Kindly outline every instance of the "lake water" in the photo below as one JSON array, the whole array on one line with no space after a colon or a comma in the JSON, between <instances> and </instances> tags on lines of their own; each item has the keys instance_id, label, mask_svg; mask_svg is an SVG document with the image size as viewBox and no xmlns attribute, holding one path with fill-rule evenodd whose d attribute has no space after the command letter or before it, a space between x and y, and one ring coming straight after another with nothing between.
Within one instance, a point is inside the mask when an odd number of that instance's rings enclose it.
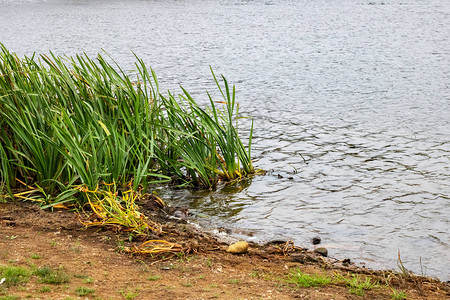
<instances>
[{"instance_id":1,"label":"lake water","mask_svg":"<svg viewBox=\"0 0 450 300\"><path fill-rule=\"evenodd\" d=\"M0 42L21 55L36 52L73 55L85 52L93 56L105 48L125 69L133 69L133 51L156 70L163 88L178 92L180 84L203 101L205 90L214 90L209 64L236 86L241 115L253 117L255 122L254 149L255 166L269 171L266 176L258 176L249 181L212 192L161 190L161 195L175 205L189 206L192 211L205 217L196 221L212 226L231 229L238 237L260 242L282 237L291 239L298 245L312 248L309 238L320 235L331 256L351 259L374 268L396 268L398 250L406 267L416 272L449 280L450 260L450 5L449 0L397 1L390 0L242 1L235 0L93 1L26 1L0 0Z\"/></svg>"}]
</instances>

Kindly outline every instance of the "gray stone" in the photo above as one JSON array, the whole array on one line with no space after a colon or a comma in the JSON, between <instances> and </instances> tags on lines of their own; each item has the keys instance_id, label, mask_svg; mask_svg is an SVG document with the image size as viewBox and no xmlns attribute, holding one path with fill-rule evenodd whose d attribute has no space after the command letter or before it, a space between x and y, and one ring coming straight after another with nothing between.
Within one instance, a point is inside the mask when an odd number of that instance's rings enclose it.
<instances>
[{"instance_id":1,"label":"gray stone","mask_svg":"<svg viewBox=\"0 0 450 300\"><path fill-rule=\"evenodd\" d=\"M314 252L319 254L324 257L327 257L328 255L328 250L325 248L323 247L322 247L315 249Z\"/></svg>"}]
</instances>

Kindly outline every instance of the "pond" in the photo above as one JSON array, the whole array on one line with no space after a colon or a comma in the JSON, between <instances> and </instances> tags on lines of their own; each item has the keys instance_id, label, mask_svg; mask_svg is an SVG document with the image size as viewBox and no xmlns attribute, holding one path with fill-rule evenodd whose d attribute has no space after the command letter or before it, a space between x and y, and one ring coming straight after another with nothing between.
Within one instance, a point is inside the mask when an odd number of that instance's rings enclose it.
<instances>
[{"instance_id":1,"label":"pond","mask_svg":"<svg viewBox=\"0 0 450 300\"><path fill-rule=\"evenodd\" d=\"M157 72L162 90L178 92L180 84L202 101L206 99L205 90L215 90L209 66L236 85L241 117L253 117L255 127L253 156L255 166L268 171L266 175L210 192L201 191L158 189L161 195L174 205L186 206L199 217L196 221L208 226L225 228L236 237L262 243L277 238L292 239L297 245L312 248L311 237L319 236L332 257L347 258L373 268L396 268L399 250L405 267L416 272L449 280L450 259L450 39L450 2L443 0L414 1L344 0L293 1L285 0L190 0L68 1L0 0L0 40L8 49L21 55L30 55L34 52L70 55L85 53L93 55L105 49L122 67L133 70L134 52ZM250 119L243 119L242 135L248 135Z\"/></svg>"}]
</instances>

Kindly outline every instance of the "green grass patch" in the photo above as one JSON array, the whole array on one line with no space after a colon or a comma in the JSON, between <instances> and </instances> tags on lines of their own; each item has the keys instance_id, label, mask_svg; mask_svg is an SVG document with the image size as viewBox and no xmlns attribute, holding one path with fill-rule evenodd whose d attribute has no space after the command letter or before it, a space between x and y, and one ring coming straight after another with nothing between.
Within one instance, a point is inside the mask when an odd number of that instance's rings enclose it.
<instances>
[{"instance_id":1,"label":"green grass patch","mask_svg":"<svg viewBox=\"0 0 450 300\"><path fill-rule=\"evenodd\" d=\"M159 275L152 275L150 276L149 277L148 275L147 280L152 281L156 281L161 279L162 277Z\"/></svg>"},{"instance_id":2,"label":"green grass patch","mask_svg":"<svg viewBox=\"0 0 450 300\"><path fill-rule=\"evenodd\" d=\"M0 296L0 300L15 300L20 299L19 296L11 295L7 295L5 296Z\"/></svg>"},{"instance_id":3,"label":"green grass patch","mask_svg":"<svg viewBox=\"0 0 450 300\"><path fill-rule=\"evenodd\" d=\"M50 287L46 286L45 286L41 288L40 287L39 292L44 293L51 292L52 290Z\"/></svg>"},{"instance_id":4,"label":"green grass patch","mask_svg":"<svg viewBox=\"0 0 450 300\"><path fill-rule=\"evenodd\" d=\"M77 278L81 279L83 283L85 283L90 284L94 282L94 279L86 275L74 274L76 275L72 275L76 278Z\"/></svg>"},{"instance_id":5,"label":"green grass patch","mask_svg":"<svg viewBox=\"0 0 450 300\"><path fill-rule=\"evenodd\" d=\"M94 281L94 279L90 277L86 277L88 278L85 278L81 281L84 283L88 284L92 284Z\"/></svg>"},{"instance_id":6,"label":"green grass patch","mask_svg":"<svg viewBox=\"0 0 450 300\"><path fill-rule=\"evenodd\" d=\"M212 260L209 258L207 258L205 263L207 267L212 268L213 264Z\"/></svg>"},{"instance_id":7,"label":"green grass patch","mask_svg":"<svg viewBox=\"0 0 450 300\"><path fill-rule=\"evenodd\" d=\"M62 245L58 242L54 240L50 241L50 246L53 247L59 246Z\"/></svg>"},{"instance_id":8,"label":"green grass patch","mask_svg":"<svg viewBox=\"0 0 450 300\"><path fill-rule=\"evenodd\" d=\"M70 281L70 277L66 274L63 268L59 268L55 270L47 266L43 266L43 267L36 269L33 273L33 275L35 275L39 277L39 278L38 282L41 283L57 285L65 283L67 283Z\"/></svg>"},{"instance_id":9,"label":"green grass patch","mask_svg":"<svg viewBox=\"0 0 450 300\"><path fill-rule=\"evenodd\" d=\"M135 290L120 290L119 293L121 294L123 298L127 300L131 300L137 297L139 294L138 290L137 289Z\"/></svg>"},{"instance_id":10,"label":"green grass patch","mask_svg":"<svg viewBox=\"0 0 450 300\"><path fill-rule=\"evenodd\" d=\"M350 278L346 277L340 275L336 276L337 280L339 283L343 283L349 288L349 292L358 296L363 296L365 295L365 291L375 288L379 288L380 286L378 282L369 277L363 277L353 274Z\"/></svg>"},{"instance_id":11,"label":"green grass patch","mask_svg":"<svg viewBox=\"0 0 450 300\"><path fill-rule=\"evenodd\" d=\"M398 291L395 289L391 288L392 292L390 295L391 297L391 299L400 300L402 300L407 299L407 295L406 293L402 291Z\"/></svg>"},{"instance_id":12,"label":"green grass patch","mask_svg":"<svg viewBox=\"0 0 450 300\"><path fill-rule=\"evenodd\" d=\"M6 266L0 265L0 279L4 282L1 284L5 287L15 286L23 284L29 281L29 276L30 278L31 273L30 271L22 267L10 266Z\"/></svg>"},{"instance_id":13,"label":"green grass patch","mask_svg":"<svg viewBox=\"0 0 450 300\"><path fill-rule=\"evenodd\" d=\"M81 296L86 296L92 294L96 293L95 292L95 290L91 288L81 287L77 287L79 288L76 288L75 292L78 296L83 297Z\"/></svg>"},{"instance_id":14,"label":"green grass patch","mask_svg":"<svg viewBox=\"0 0 450 300\"><path fill-rule=\"evenodd\" d=\"M332 282L332 278L326 275L311 274L307 274L301 271L301 270L297 268L292 270L291 270L286 280L285 279L286 282L296 284L297 286L304 287L311 287L324 286L329 284Z\"/></svg>"},{"instance_id":15,"label":"green grass patch","mask_svg":"<svg viewBox=\"0 0 450 300\"><path fill-rule=\"evenodd\" d=\"M261 277L260 271L256 270L254 270L248 274L250 277L257 278Z\"/></svg>"}]
</instances>

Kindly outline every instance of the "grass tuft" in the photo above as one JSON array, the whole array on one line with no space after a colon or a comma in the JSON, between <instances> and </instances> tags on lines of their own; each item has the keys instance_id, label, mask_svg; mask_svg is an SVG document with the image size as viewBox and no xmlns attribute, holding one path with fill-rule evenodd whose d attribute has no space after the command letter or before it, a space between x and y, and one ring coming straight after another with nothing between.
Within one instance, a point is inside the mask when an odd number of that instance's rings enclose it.
<instances>
[{"instance_id":1,"label":"grass tuft","mask_svg":"<svg viewBox=\"0 0 450 300\"><path fill-rule=\"evenodd\" d=\"M378 282L369 277L365 277L363 278L357 275L353 274L352 274L351 278L348 278L341 275L337 275L337 281L343 283L349 288L349 292L358 296L363 296L365 295L365 291L368 290L375 288L379 288L380 286Z\"/></svg>"},{"instance_id":2,"label":"grass tuft","mask_svg":"<svg viewBox=\"0 0 450 300\"><path fill-rule=\"evenodd\" d=\"M19 296L11 295L8 295L4 296L0 296L0 300L16 300L21 298Z\"/></svg>"},{"instance_id":3,"label":"grass tuft","mask_svg":"<svg viewBox=\"0 0 450 300\"><path fill-rule=\"evenodd\" d=\"M25 268L12 266L4 266L0 265L0 278L4 282L1 284L5 287L20 285L25 283L28 282L31 272Z\"/></svg>"},{"instance_id":4,"label":"grass tuft","mask_svg":"<svg viewBox=\"0 0 450 300\"><path fill-rule=\"evenodd\" d=\"M400 300L407 299L407 295L406 293L402 291L398 291L392 288L391 287L392 293L390 294L391 298L391 299Z\"/></svg>"},{"instance_id":5,"label":"grass tuft","mask_svg":"<svg viewBox=\"0 0 450 300\"><path fill-rule=\"evenodd\" d=\"M39 277L39 282L41 283L57 285L69 282L70 280L69 276L65 273L65 271L61 268L54 270L47 266L43 266L43 267L37 269L32 273L35 275Z\"/></svg>"},{"instance_id":6,"label":"grass tuft","mask_svg":"<svg viewBox=\"0 0 450 300\"><path fill-rule=\"evenodd\" d=\"M123 298L127 300L130 300L135 298L139 295L139 291L137 289L135 290L121 290L119 291Z\"/></svg>"},{"instance_id":7,"label":"grass tuft","mask_svg":"<svg viewBox=\"0 0 450 300\"><path fill-rule=\"evenodd\" d=\"M39 292L44 293L51 292L52 290L50 287L46 286L45 286L41 288L40 287Z\"/></svg>"},{"instance_id":8,"label":"grass tuft","mask_svg":"<svg viewBox=\"0 0 450 300\"><path fill-rule=\"evenodd\" d=\"M76 288L75 292L78 296L83 297L81 296L86 296L90 294L94 294L95 292L95 290L91 288L81 287L77 287L79 288Z\"/></svg>"},{"instance_id":9,"label":"grass tuft","mask_svg":"<svg viewBox=\"0 0 450 300\"><path fill-rule=\"evenodd\" d=\"M293 283L301 287L311 287L322 286L330 284L333 280L328 276L324 275L312 274L307 274L301 271L301 270L297 268L292 270L291 270L286 281L286 282L291 283Z\"/></svg>"},{"instance_id":10,"label":"grass tuft","mask_svg":"<svg viewBox=\"0 0 450 300\"><path fill-rule=\"evenodd\" d=\"M162 277L159 275L152 275L150 276L149 277L148 275L147 280L152 281L156 281L161 279Z\"/></svg>"}]
</instances>

